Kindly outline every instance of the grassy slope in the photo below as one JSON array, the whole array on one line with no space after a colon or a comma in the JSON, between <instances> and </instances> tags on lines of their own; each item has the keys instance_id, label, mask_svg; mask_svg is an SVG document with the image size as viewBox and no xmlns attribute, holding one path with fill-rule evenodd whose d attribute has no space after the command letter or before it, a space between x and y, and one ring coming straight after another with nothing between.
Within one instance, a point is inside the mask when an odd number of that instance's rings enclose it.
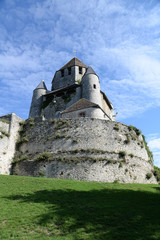
<instances>
[{"instance_id":1,"label":"grassy slope","mask_svg":"<svg viewBox=\"0 0 160 240\"><path fill-rule=\"evenodd\" d=\"M63 180L39 178L33 178L13 176L4 176L0 175L0 239L17 239L21 240L26 239L38 239L77 240L114 240L136 240L160 239L160 186L155 185L127 184L92 183L67 180Z\"/></svg>"}]
</instances>

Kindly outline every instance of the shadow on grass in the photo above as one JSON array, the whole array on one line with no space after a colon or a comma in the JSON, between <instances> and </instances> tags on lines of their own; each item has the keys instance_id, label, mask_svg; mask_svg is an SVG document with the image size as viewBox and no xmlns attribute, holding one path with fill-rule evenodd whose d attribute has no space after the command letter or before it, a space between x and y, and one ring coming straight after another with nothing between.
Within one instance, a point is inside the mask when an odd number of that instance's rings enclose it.
<instances>
[{"instance_id":1,"label":"shadow on grass","mask_svg":"<svg viewBox=\"0 0 160 240\"><path fill-rule=\"evenodd\" d=\"M47 190L34 192L33 194L29 194L25 196L19 195L10 196L9 200L18 200L22 202L40 203L45 205L47 209L46 214L40 215L38 219L38 225L47 226L53 223L62 235L72 234L76 240L82 240L86 239L93 240L120 240L118 239L127 240L143 240L160 239L160 196L159 192L155 193L126 190L104 189L102 190L81 191L71 190Z\"/></svg>"}]
</instances>

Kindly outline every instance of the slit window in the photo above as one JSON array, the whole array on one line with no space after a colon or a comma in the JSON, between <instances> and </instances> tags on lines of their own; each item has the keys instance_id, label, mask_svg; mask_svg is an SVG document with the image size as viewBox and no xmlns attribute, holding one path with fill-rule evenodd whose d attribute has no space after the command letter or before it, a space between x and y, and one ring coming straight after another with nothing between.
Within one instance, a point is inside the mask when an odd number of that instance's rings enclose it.
<instances>
[{"instance_id":1,"label":"slit window","mask_svg":"<svg viewBox=\"0 0 160 240\"><path fill-rule=\"evenodd\" d=\"M79 74L82 74L82 67L79 67Z\"/></svg>"},{"instance_id":2,"label":"slit window","mask_svg":"<svg viewBox=\"0 0 160 240\"><path fill-rule=\"evenodd\" d=\"M64 70L65 69L61 70L61 77L64 77Z\"/></svg>"},{"instance_id":3,"label":"slit window","mask_svg":"<svg viewBox=\"0 0 160 240\"><path fill-rule=\"evenodd\" d=\"M68 75L71 75L71 67L69 67L68 70Z\"/></svg>"},{"instance_id":4,"label":"slit window","mask_svg":"<svg viewBox=\"0 0 160 240\"><path fill-rule=\"evenodd\" d=\"M96 84L93 84L93 88L96 89Z\"/></svg>"}]
</instances>

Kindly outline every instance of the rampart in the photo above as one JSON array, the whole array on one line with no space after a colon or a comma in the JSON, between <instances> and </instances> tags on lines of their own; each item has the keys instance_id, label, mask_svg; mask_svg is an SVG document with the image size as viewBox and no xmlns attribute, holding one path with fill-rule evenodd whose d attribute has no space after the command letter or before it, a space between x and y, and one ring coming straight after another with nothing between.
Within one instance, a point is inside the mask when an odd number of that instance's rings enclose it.
<instances>
[{"instance_id":1,"label":"rampart","mask_svg":"<svg viewBox=\"0 0 160 240\"><path fill-rule=\"evenodd\" d=\"M132 183L157 183L152 173L153 167L150 157L147 152L143 137L139 131L131 126L127 126L121 123L97 119L85 118L81 118L79 119L55 119L48 121L37 121L29 120L20 128L20 137L17 143L17 151L15 155L13 167L13 174L29 176L44 176L52 178L64 178L82 180L93 181L112 182L116 181Z\"/></svg>"}]
</instances>

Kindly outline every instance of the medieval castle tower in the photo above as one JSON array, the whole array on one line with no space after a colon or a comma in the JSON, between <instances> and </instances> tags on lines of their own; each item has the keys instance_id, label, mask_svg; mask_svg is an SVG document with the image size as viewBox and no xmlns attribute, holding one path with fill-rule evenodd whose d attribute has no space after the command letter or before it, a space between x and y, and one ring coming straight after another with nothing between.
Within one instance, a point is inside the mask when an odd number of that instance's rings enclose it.
<instances>
[{"instance_id":1,"label":"medieval castle tower","mask_svg":"<svg viewBox=\"0 0 160 240\"><path fill-rule=\"evenodd\" d=\"M38 117L42 117L43 119L60 118L73 118L86 117L103 119L110 120L114 121L113 112L113 107L104 92L100 91L100 83L99 78L92 68L90 66L88 67L77 58L74 58L56 72L52 81L52 87L51 91L48 91L43 80L34 91L29 116L33 118Z\"/></svg>"}]
</instances>

